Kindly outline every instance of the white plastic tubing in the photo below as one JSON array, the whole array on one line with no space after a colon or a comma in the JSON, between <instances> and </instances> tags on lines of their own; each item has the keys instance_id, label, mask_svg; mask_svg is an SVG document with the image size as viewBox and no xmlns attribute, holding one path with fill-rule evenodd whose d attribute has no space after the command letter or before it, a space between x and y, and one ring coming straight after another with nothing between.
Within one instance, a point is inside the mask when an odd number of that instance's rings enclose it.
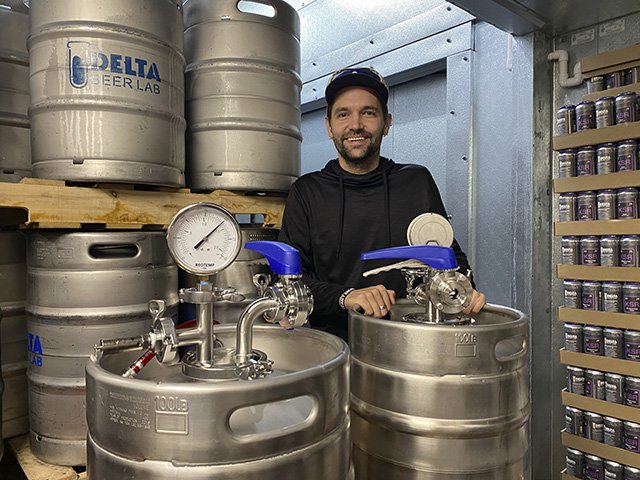
<instances>
[{"instance_id":1,"label":"white plastic tubing","mask_svg":"<svg viewBox=\"0 0 640 480\"><path fill-rule=\"evenodd\" d=\"M557 50L548 54L548 61L559 61L559 83L561 87L575 87L581 85L583 81L583 76L581 70L581 63L577 62L574 67L573 73L573 77L568 77L568 64L569 56L567 51L563 50Z\"/></svg>"}]
</instances>

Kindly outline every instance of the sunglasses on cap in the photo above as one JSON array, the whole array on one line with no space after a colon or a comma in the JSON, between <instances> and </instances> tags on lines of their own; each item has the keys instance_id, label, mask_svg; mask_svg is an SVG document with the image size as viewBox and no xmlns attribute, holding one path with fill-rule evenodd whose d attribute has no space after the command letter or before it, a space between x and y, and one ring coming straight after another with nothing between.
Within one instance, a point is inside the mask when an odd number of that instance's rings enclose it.
<instances>
[{"instance_id":1,"label":"sunglasses on cap","mask_svg":"<svg viewBox=\"0 0 640 480\"><path fill-rule=\"evenodd\" d=\"M333 73L328 83L330 84L336 80L340 78L348 76L354 74L364 75L369 77L381 83L388 88L386 82L382 76L375 69L368 67L358 67L354 68L346 68L340 69Z\"/></svg>"}]
</instances>

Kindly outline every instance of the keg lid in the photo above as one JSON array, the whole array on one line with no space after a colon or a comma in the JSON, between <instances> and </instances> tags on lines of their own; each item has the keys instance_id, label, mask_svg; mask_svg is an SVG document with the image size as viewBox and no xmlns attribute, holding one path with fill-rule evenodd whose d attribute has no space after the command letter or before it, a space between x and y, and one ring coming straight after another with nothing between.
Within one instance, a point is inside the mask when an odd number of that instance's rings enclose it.
<instances>
[{"instance_id":1,"label":"keg lid","mask_svg":"<svg viewBox=\"0 0 640 480\"><path fill-rule=\"evenodd\" d=\"M450 247L453 242L454 236L453 229L450 223L442 216L435 213L428 212L420 215L413 219L407 230L407 240L410 245L434 245Z\"/></svg>"}]
</instances>

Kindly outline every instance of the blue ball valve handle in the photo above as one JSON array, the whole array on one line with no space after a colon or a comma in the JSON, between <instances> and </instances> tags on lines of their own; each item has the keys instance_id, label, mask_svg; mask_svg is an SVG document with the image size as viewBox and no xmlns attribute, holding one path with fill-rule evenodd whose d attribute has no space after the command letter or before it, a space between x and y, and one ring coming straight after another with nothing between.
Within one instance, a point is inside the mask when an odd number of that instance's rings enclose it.
<instances>
[{"instance_id":1,"label":"blue ball valve handle","mask_svg":"<svg viewBox=\"0 0 640 480\"><path fill-rule=\"evenodd\" d=\"M363 260L395 258L400 259L416 259L435 269L444 270L456 270L458 266L453 249L449 247L426 245L416 245L414 246L405 246L382 249L363 253L360 258Z\"/></svg>"},{"instance_id":2,"label":"blue ball valve handle","mask_svg":"<svg viewBox=\"0 0 640 480\"><path fill-rule=\"evenodd\" d=\"M302 274L302 269L299 251L290 245L281 242L273 241L254 241L245 243L244 248L255 251L265 256L271 269L275 274L284 275L298 276Z\"/></svg>"}]
</instances>

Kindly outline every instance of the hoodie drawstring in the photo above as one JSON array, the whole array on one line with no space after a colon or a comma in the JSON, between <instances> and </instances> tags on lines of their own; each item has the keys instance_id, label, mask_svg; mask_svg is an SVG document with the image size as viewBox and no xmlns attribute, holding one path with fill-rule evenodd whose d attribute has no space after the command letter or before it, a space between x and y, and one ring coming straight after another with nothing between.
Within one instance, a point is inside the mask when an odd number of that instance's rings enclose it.
<instances>
[{"instance_id":1,"label":"hoodie drawstring","mask_svg":"<svg viewBox=\"0 0 640 480\"><path fill-rule=\"evenodd\" d=\"M339 187L340 191L339 202L339 209L338 230L339 232L338 245L336 253L336 259L338 259L340 255L342 243L344 226L344 200L345 196L344 189L344 180L342 176L339 176Z\"/></svg>"}]
</instances>

